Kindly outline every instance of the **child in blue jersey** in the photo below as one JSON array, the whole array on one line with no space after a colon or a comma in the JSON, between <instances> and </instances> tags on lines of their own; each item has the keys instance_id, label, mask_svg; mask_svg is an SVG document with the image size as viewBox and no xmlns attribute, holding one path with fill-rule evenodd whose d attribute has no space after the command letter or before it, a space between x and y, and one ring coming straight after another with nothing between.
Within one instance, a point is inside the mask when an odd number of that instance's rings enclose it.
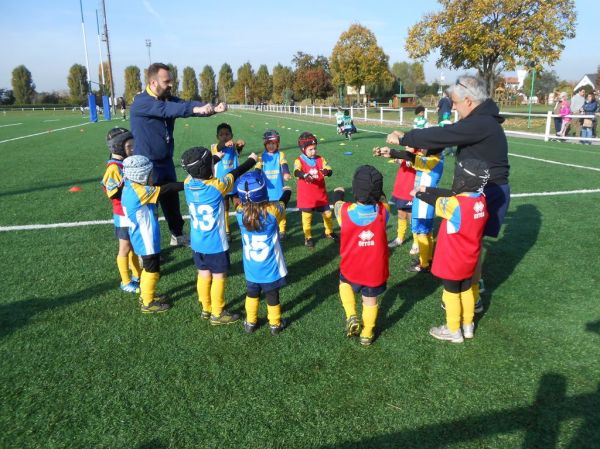
<instances>
[{"instance_id":1,"label":"child in blue jersey","mask_svg":"<svg viewBox=\"0 0 600 449\"><path fill-rule=\"evenodd\" d=\"M282 188L282 194L277 203L269 200L265 178L257 171L247 173L240 178L238 185L238 194L242 204L237 207L236 217L242 234L243 246L243 261L247 290L245 305L246 310L245 331L250 334L258 328L258 313L260 293L264 293L266 300L271 335L278 335L285 327L286 323L281 317L281 307L279 297L279 289L284 286L287 269L279 239L278 224L284 215L285 208L291 196L291 189L287 186Z\"/></svg>"},{"instance_id":2,"label":"child in blue jersey","mask_svg":"<svg viewBox=\"0 0 600 449\"><path fill-rule=\"evenodd\" d=\"M160 295L156 295L156 286L160 277L160 231L158 219L157 203L161 195L168 195L183 190L183 182L173 182L157 186L149 186L148 182L153 166L151 161L144 156L134 155L125 159L123 163L123 171L125 179L121 200L124 212L129 220L129 236L134 252L142 258L143 268L140 279L140 301L142 313L158 313L167 311L171 308L171 304L165 302L165 298Z\"/></svg>"},{"instance_id":3,"label":"child in blue jersey","mask_svg":"<svg viewBox=\"0 0 600 449\"><path fill-rule=\"evenodd\" d=\"M415 197L412 206L412 218L411 227L419 248L419 257L412 265L407 268L407 272L416 272L429 273L433 250L433 219L435 215L434 207ZM426 150L418 150L407 147L407 151L400 151L383 146L378 152L381 156L407 160L412 163L416 172L415 183L415 189L422 187L437 187L443 173L444 161L442 154L434 154L428 155Z\"/></svg>"},{"instance_id":4,"label":"child in blue jersey","mask_svg":"<svg viewBox=\"0 0 600 449\"><path fill-rule=\"evenodd\" d=\"M261 170L265 178L268 196L269 201L279 201L283 193L285 182L291 178L288 163L283 152L279 151L280 139L279 133L273 129L269 129L263 135L263 141L265 146L265 150L259 158L256 167L257 169ZM286 217L284 212L279 224L279 237L282 242L285 239L286 231Z\"/></svg>"},{"instance_id":5,"label":"child in blue jersey","mask_svg":"<svg viewBox=\"0 0 600 449\"><path fill-rule=\"evenodd\" d=\"M225 225L226 219L224 198L231 192L238 177L255 165L257 157L253 152L245 163L231 170L221 178L213 176L215 162L218 162L222 153L212 155L208 149L201 147L193 147L182 154L181 165L189 175L184 182L186 199L191 217L190 245L193 251L193 258L198 271L197 290L202 309L201 317L210 321L211 325L222 325L237 322L240 316L225 309L224 291L227 274L230 267L229 248Z\"/></svg>"},{"instance_id":6,"label":"child in blue jersey","mask_svg":"<svg viewBox=\"0 0 600 449\"><path fill-rule=\"evenodd\" d=\"M375 339L375 329L378 312L377 297L385 291L389 274L388 251L386 225L389 218L389 206L383 202L383 175L371 165L359 166L355 173L352 182L352 191L356 202L350 203L343 201L344 189L340 187L334 189L334 211L341 230L339 292L346 317L345 331L347 337L360 336L360 345L370 346ZM357 315L355 293L362 294L362 324Z\"/></svg>"},{"instance_id":7,"label":"child in blue jersey","mask_svg":"<svg viewBox=\"0 0 600 449\"><path fill-rule=\"evenodd\" d=\"M121 200L123 185L123 159L133 154L134 142L133 135L126 128L114 128L109 131L106 139L111 155L106 165L106 169L101 183L106 194L113 204L113 218L116 236L119 242L119 247L116 261L121 280L120 289L129 293L139 293L139 278L141 274L141 269L138 257L132 249L128 233L129 221L123 211Z\"/></svg>"},{"instance_id":8,"label":"child in blue jersey","mask_svg":"<svg viewBox=\"0 0 600 449\"><path fill-rule=\"evenodd\" d=\"M230 172L239 166L239 157L245 145L244 141L240 139L234 142L232 127L226 123L222 123L217 126L217 133L216 135L218 142L211 145L211 150L213 155L220 154L220 160L215 165L215 177L222 179ZM233 189L225 198L224 204L225 206L225 229L228 241L231 241L229 219L230 202L236 194L234 185Z\"/></svg>"}]
</instances>

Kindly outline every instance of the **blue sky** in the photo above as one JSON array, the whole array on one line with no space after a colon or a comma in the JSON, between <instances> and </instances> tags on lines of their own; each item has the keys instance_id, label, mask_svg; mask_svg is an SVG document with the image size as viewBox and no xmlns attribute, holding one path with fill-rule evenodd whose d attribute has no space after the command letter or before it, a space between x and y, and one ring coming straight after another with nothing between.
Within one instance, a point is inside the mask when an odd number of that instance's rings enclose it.
<instances>
[{"instance_id":1,"label":"blue sky","mask_svg":"<svg viewBox=\"0 0 600 449\"><path fill-rule=\"evenodd\" d=\"M256 70L260 64L267 64L270 70L278 62L289 66L296 51L329 56L341 33L353 23L359 22L375 33L379 44L389 56L390 63L409 60L404 49L408 28L422 18L426 12L440 10L436 0L421 0L417 2L349 0L335 2L306 0L289 6L284 2L266 1L253 2L230 0L226 2L178 0L168 2L152 0L106 0L112 58L117 96L123 92L123 69L131 64L143 68L149 64L145 39L152 39L151 54L153 61L170 62L178 66L180 74L185 66L192 66L198 72L208 63L217 73L224 62L231 65L235 73L240 65L249 61ZM0 62L0 87L10 88L13 67L24 64L31 72L38 91L65 90L69 67L75 63L85 64L79 0L20 0L3 2L0 35L4 50ZM562 79L579 80L584 73L595 73L600 61L597 52L589 50L597 48L597 20L600 15L600 2L596 0L576 0L577 14L577 38L568 41L561 58L553 68ZM96 11L101 9L99 0L83 0L84 17L90 68L93 81L98 81L97 67L100 62L96 28ZM430 83L443 73L446 79L453 79L457 73L435 68L435 58L431 56L425 64L425 76Z\"/></svg>"}]
</instances>

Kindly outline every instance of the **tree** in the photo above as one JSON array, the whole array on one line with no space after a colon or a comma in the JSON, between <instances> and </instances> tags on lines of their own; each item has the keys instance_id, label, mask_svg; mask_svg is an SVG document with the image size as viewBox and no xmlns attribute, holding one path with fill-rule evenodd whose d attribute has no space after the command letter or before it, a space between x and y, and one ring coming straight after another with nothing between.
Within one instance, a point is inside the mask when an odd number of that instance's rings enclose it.
<instances>
[{"instance_id":1,"label":"tree","mask_svg":"<svg viewBox=\"0 0 600 449\"><path fill-rule=\"evenodd\" d=\"M234 85L233 73L231 67L225 62L220 69L219 74L217 88L219 100L227 103L230 92Z\"/></svg>"},{"instance_id":2,"label":"tree","mask_svg":"<svg viewBox=\"0 0 600 449\"><path fill-rule=\"evenodd\" d=\"M0 104L5 105L9 105L14 103L15 102L15 98L12 90L4 88L0 88Z\"/></svg>"},{"instance_id":3,"label":"tree","mask_svg":"<svg viewBox=\"0 0 600 449\"><path fill-rule=\"evenodd\" d=\"M80 64L73 64L70 69L67 81L68 81L69 94L71 103L80 105L86 102L86 98L89 91L89 87L87 79L87 71L86 67Z\"/></svg>"},{"instance_id":4,"label":"tree","mask_svg":"<svg viewBox=\"0 0 600 449\"><path fill-rule=\"evenodd\" d=\"M171 94L174 96L179 96L179 88L178 71L177 66L171 63L167 63L169 64L165 64L169 67L170 76L171 74L172 85Z\"/></svg>"},{"instance_id":5,"label":"tree","mask_svg":"<svg viewBox=\"0 0 600 449\"><path fill-rule=\"evenodd\" d=\"M125 89L124 93L125 101L129 104L131 104L134 98L142 89L141 77L140 70L137 66L127 66L124 71Z\"/></svg>"},{"instance_id":6,"label":"tree","mask_svg":"<svg viewBox=\"0 0 600 449\"><path fill-rule=\"evenodd\" d=\"M504 0L500 1L482 0L437 0L445 8L437 13L427 13L422 20L410 28L405 47L410 57L416 59L423 59L435 50L439 52L437 66L455 69L476 69L488 86L488 92L493 93L495 85L494 79L496 75L505 70L513 70L517 65L533 61L540 70L543 63L551 64L559 58L564 47L563 40L575 37L576 16L574 0Z\"/></svg>"},{"instance_id":7,"label":"tree","mask_svg":"<svg viewBox=\"0 0 600 449\"><path fill-rule=\"evenodd\" d=\"M272 79L272 88L273 86L272 101L275 103L289 103L294 83L294 74L292 68L278 64L273 68Z\"/></svg>"},{"instance_id":8,"label":"tree","mask_svg":"<svg viewBox=\"0 0 600 449\"><path fill-rule=\"evenodd\" d=\"M394 76L402 86L403 92L415 93L417 85L424 84L425 82L425 78L423 64L418 62L413 63L405 62L398 62L393 64L391 71Z\"/></svg>"},{"instance_id":9,"label":"tree","mask_svg":"<svg viewBox=\"0 0 600 449\"><path fill-rule=\"evenodd\" d=\"M337 86L352 86L358 93L362 85L376 85L390 79L391 75L388 65L388 57L378 45L375 35L365 27L354 23L346 32L342 33L332 52L330 60L333 79L333 84Z\"/></svg>"},{"instance_id":10,"label":"tree","mask_svg":"<svg viewBox=\"0 0 600 449\"><path fill-rule=\"evenodd\" d=\"M108 61L104 61L103 63L98 65L99 89L101 94L110 96L111 76L111 72L110 67ZM104 72L104 78L102 76L102 72ZM104 83L101 81L104 79Z\"/></svg>"},{"instance_id":11,"label":"tree","mask_svg":"<svg viewBox=\"0 0 600 449\"><path fill-rule=\"evenodd\" d=\"M16 104L31 104L35 93L35 85L32 79L31 73L23 64L15 68L12 73L12 89Z\"/></svg>"},{"instance_id":12,"label":"tree","mask_svg":"<svg viewBox=\"0 0 600 449\"><path fill-rule=\"evenodd\" d=\"M244 103L254 103L254 88L255 76L251 65L248 61L238 69L236 82L231 91L231 98L233 102Z\"/></svg>"},{"instance_id":13,"label":"tree","mask_svg":"<svg viewBox=\"0 0 600 449\"><path fill-rule=\"evenodd\" d=\"M550 93L554 91L559 84L560 81L555 71L541 71L536 73L536 76L534 82L534 95L540 99L547 98ZM524 81L523 88L524 93L529 97L531 90L532 72L530 71Z\"/></svg>"},{"instance_id":14,"label":"tree","mask_svg":"<svg viewBox=\"0 0 600 449\"><path fill-rule=\"evenodd\" d=\"M257 71L255 79L255 94L259 102L265 102L271 99L273 90L272 81L271 75L269 74L267 66L263 64L264 65L260 65Z\"/></svg>"},{"instance_id":15,"label":"tree","mask_svg":"<svg viewBox=\"0 0 600 449\"><path fill-rule=\"evenodd\" d=\"M321 55L314 57L312 55L301 52L297 52L292 61L295 67L294 78L294 90L301 98L310 98L312 103L317 98L325 98L332 93L331 77L328 59Z\"/></svg>"},{"instance_id":16,"label":"tree","mask_svg":"<svg viewBox=\"0 0 600 449\"><path fill-rule=\"evenodd\" d=\"M181 98L185 100L196 100L198 97L198 83L196 79L196 74L193 68L186 66L183 71L183 78L182 87Z\"/></svg>"},{"instance_id":17,"label":"tree","mask_svg":"<svg viewBox=\"0 0 600 449\"><path fill-rule=\"evenodd\" d=\"M216 88L215 81L215 73L210 65L205 65L200 75L200 83L201 91L200 95L202 100L209 103L213 103L215 99Z\"/></svg>"}]
</instances>

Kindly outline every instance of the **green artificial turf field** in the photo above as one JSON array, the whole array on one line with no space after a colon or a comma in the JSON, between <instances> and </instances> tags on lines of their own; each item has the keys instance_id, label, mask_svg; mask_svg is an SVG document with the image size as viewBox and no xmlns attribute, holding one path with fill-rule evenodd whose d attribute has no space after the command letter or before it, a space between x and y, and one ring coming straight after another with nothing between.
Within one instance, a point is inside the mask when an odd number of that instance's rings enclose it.
<instances>
[{"instance_id":1,"label":"green artificial turf field","mask_svg":"<svg viewBox=\"0 0 600 449\"><path fill-rule=\"evenodd\" d=\"M170 294L175 306L169 313L153 316L140 314L136 296L120 292L115 261L117 246L111 223L23 230L17 226L111 220L111 208L99 185L107 155L104 138L110 127L128 125L120 121L87 124L78 112L10 112L0 116L0 198L1 204L0 233L2 292L0 299L0 448L403 448L592 448L600 445L600 306L598 302L598 218L600 155L598 147L510 138L512 201L501 237L486 242L484 313L479 316L475 338L458 346L430 338L428 329L443 322L440 281L430 275L406 273L409 244L392 250L390 265L392 272L386 293L381 297L377 341L368 349L343 336L344 314L337 295L338 250L333 242L324 239L321 219L313 217L315 250L304 248L299 213L288 213L288 238L283 245L289 269L288 285L281 292L283 314L291 326L278 337L272 337L264 325L253 335L244 334L242 324L215 328L202 320L195 290L195 272L189 248L168 248L168 231L162 221L164 256L159 291ZM383 145L388 128L362 125L351 143L336 135L332 120L233 110L212 118L177 120L175 161L187 147L212 144L218 122L228 121L237 137L247 140L246 152L261 150L263 130L274 127L282 134L281 148L291 163L298 154L296 138L307 129L319 135L319 152L332 164L334 175L326 181L330 192L337 186L349 187L354 168L367 162L381 169L389 194L397 166L371 156L371 147ZM242 312L245 294L239 232L233 224L232 267L226 289L228 306ZM448 158L442 184L449 186L454 159ZM395 236L395 217L390 220L389 237ZM259 317L266 318L263 300ZM566 194L527 195L541 192Z\"/></svg>"}]
</instances>

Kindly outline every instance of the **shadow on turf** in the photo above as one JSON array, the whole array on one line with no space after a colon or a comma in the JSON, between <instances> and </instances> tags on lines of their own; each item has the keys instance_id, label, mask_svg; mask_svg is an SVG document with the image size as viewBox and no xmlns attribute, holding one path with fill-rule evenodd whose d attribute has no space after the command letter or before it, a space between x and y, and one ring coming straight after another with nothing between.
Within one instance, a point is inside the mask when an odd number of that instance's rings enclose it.
<instances>
[{"instance_id":1,"label":"shadow on turf","mask_svg":"<svg viewBox=\"0 0 600 449\"><path fill-rule=\"evenodd\" d=\"M483 316L489 307L495 289L504 283L511 275L520 262L537 241L541 225L542 218L538 208L530 204L518 205L517 209L506 214L504 232L501 239L493 241L483 241L487 248L482 273L486 283L487 294L482 295L485 310Z\"/></svg>"},{"instance_id":2,"label":"shadow on turf","mask_svg":"<svg viewBox=\"0 0 600 449\"><path fill-rule=\"evenodd\" d=\"M0 197L24 194L45 190L59 188L68 187L90 183L98 183L98 177L94 177L92 178L72 180L65 182L55 183L41 184L37 184L33 186L23 189L19 190L12 190L0 192Z\"/></svg>"},{"instance_id":3,"label":"shadow on turf","mask_svg":"<svg viewBox=\"0 0 600 449\"><path fill-rule=\"evenodd\" d=\"M4 338L18 329L27 325L31 318L38 314L43 313L50 309L54 309L67 306L84 301L98 296L108 291L114 290L115 286L114 281L94 285L82 290L59 297L47 298L36 298L28 299L7 304L0 305L0 338Z\"/></svg>"},{"instance_id":4,"label":"shadow on turf","mask_svg":"<svg viewBox=\"0 0 600 449\"><path fill-rule=\"evenodd\" d=\"M590 332L594 332L600 335L600 320L597 320L599 321L587 323L586 326L586 330Z\"/></svg>"},{"instance_id":5,"label":"shadow on turf","mask_svg":"<svg viewBox=\"0 0 600 449\"><path fill-rule=\"evenodd\" d=\"M558 447L561 426L568 421L583 421L568 445L561 441L561 447L584 448L598 447L600 439L600 384L595 392L570 397L566 397L567 383L565 376L548 372L541 378L534 403L528 406L502 410L481 415L451 420L414 429L402 431L356 441L322 447L339 449L362 448L417 448L434 449L452 446L459 447L461 443L481 442L483 448L487 439L499 435L520 432L525 432L522 449L532 449L536 448L553 449ZM390 414L394 413L390 406Z\"/></svg>"}]
</instances>

